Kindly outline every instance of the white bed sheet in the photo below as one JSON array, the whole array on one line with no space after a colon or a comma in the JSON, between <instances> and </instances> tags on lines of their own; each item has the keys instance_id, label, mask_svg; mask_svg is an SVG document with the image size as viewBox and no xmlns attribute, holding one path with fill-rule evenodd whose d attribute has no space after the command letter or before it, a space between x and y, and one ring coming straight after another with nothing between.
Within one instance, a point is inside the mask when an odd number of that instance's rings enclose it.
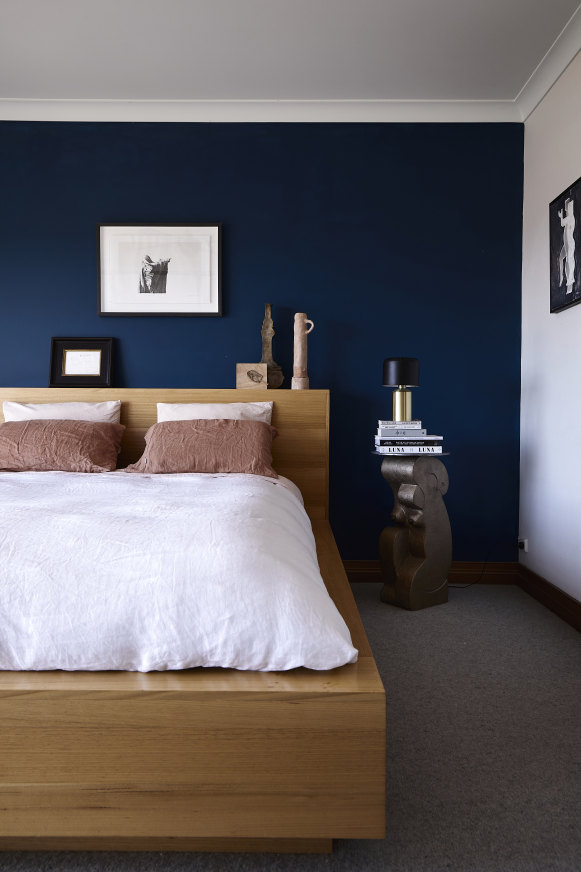
<instances>
[{"instance_id":1,"label":"white bed sheet","mask_svg":"<svg viewBox=\"0 0 581 872\"><path fill-rule=\"evenodd\" d=\"M160 475L113 473L22 472L0 474L0 670L130 670L145 671L217 666L248 670L285 670L303 666L318 670L331 669L357 660L348 629L330 598L319 573L312 530L297 490L288 480L236 474L220 475L198 474Z\"/></svg>"}]
</instances>

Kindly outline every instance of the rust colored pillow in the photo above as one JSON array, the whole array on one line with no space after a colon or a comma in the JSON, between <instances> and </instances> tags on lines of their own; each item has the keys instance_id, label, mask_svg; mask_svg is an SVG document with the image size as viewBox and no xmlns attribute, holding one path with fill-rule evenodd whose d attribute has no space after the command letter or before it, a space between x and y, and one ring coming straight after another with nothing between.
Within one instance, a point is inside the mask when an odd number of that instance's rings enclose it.
<instances>
[{"instance_id":1,"label":"rust colored pillow","mask_svg":"<svg viewBox=\"0 0 581 872\"><path fill-rule=\"evenodd\" d=\"M115 470L122 437L125 427L119 424L73 420L55 420L45 419L7 422L0 424L0 470L19 471L59 471L97 473Z\"/></svg>"},{"instance_id":2,"label":"rust colored pillow","mask_svg":"<svg viewBox=\"0 0 581 872\"><path fill-rule=\"evenodd\" d=\"M272 440L277 434L276 429L268 424L249 420L197 419L186 421L171 421L154 424L145 435L146 448L140 460L127 468L126 472L155 473L247 473L278 478L272 467Z\"/></svg>"}]
</instances>

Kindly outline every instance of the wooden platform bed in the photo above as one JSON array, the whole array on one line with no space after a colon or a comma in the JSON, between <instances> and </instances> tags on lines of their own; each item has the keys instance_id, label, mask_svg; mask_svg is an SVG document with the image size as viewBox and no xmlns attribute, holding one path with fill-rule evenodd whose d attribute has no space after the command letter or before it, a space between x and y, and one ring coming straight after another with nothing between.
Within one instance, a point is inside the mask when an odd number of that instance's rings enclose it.
<instances>
[{"instance_id":1,"label":"wooden platform bed","mask_svg":"<svg viewBox=\"0 0 581 872\"><path fill-rule=\"evenodd\" d=\"M121 400L126 431L121 466L141 455L144 431L156 420L156 402L232 402L274 399L273 423L281 432L274 445L275 469L299 485L314 528L321 570L329 591L348 624L360 657L357 663L324 673L300 669L289 672L259 673L206 669L153 673L109 672L0 672L0 850L40 849L330 852L333 838L383 838L385 813L385 693L359 617L328 522L328 462L329 396L327 391L274 391L97 389L0 389L0 401L43 402Z\"/></svg>"}]
</instances>

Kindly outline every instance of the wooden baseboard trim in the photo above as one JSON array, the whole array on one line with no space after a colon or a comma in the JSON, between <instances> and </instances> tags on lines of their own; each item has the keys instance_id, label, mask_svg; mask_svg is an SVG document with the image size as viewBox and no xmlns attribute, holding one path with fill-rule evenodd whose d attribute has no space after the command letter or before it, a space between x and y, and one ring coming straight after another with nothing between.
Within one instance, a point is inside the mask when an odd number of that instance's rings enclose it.
<instances>
[{"instance_id":1,"label":"wooden baseboard trim","mask_svg":"<svg viewBox=\"0 0 581 872\"><path fill-rule=\"evenodd\" d=\"M448 578L450 584L468 584L473 583L496 584L518 584L519 563L513 562L478 562L456 561L452 563ZM351 583L366 582L382 582L380 565L378 560L360 560L358 561L344 561L345 570Z\"/></svg>"},{"instance_id":2,"label":"wooden baseboard trim","mask_svg":"<svg viewBox=\"0 0 581 872\"><path fill-rule=\"evenodd\" d=\"M382 578L379 560L345 560L343 564L350 583L369 582L381 582Z\"/></svg>"},{"instance_id":3,"label":"wooden baseboard trim","mask_svg":"<svg viewBox=\"0 0 581 872\"><path fill-rule=\"evenodd\" d=\"M519 564L515 562L480 562L454 561L451 567L448 578L450 584L468 584L472 583L491 584L518 584Z\"/></svg>"},{"instance_id":4,"label":"wooden baseboard trim","mask_svg":"<svg viewBox=\"0 0 581 872\"><path fill-rule=\"evenodd\" d=\"M538 575L523 565L519 563L519 584L522 589L540 602L577 630L581 632L581 603L542 577Z\"/></svg>"},{"instance_id":5,"label":"wooden baseboard trim","mask_svg":"<svg viewBox=\"0 0 581 872\"><path fill-rule=\"evenodd\" d=\"M515 562L493 562L489 563L460 561L456 561L452 563L448 578L450 584L516 584L576 629L581 632L581 603L523 565ZM344 561L345 570L351 583L366 582L382 583L380 564L378 560Z\"/></svg>"}]
</instances>

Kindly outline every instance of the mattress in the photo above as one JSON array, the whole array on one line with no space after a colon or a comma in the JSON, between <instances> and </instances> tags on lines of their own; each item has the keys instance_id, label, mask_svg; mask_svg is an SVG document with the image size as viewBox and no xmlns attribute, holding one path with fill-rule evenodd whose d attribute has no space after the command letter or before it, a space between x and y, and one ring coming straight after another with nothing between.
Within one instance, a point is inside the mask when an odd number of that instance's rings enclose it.
<instances>
[{"instance_id":1,"label":"mattress","mask_svg":"<svg viewBox=\"0 0 581 872\"><path fill-rule=\"evenodd\" d=\"M102 474L34 472L0 473L0 670L126 670L147 671L219 666L244 670L332 669L358 659L349 631L328 594L318 568L314 538L299 492L288 480L249 475L174 474L170 475L127 474L121 471Z\"/></svg>"}]
</instances>

